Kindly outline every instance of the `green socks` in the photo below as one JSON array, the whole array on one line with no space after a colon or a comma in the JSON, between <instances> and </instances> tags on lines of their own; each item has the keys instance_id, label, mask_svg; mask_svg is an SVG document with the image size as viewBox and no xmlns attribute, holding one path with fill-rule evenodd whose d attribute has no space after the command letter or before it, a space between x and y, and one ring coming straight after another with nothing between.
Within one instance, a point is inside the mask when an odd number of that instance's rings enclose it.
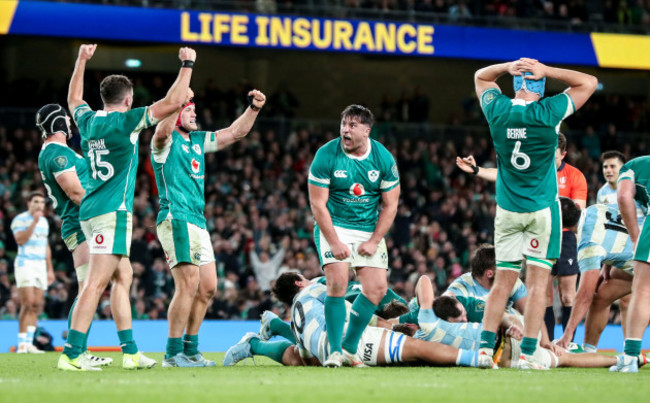
<instances>
[{"instance_id":1,"label":"green socks","mask_svg":"<svg viewBox=\"0 0 650 403\"><path fill-rule=\"evenodd\" d=\"M78 300L76 297L71 306L68 317L68 328L69 332L71 330L71 326L72 316L73 312ZM83 352L87 351L87 342L89 333L92 326L92 321L87 332L86 331L85 337L81 346L81 351Z\"/></svg>"},{"instance_id":2,"label":"green socks","mask_svg":"<svg viewBox=\"0 0 650 403\"><path fill-rule=\"evenodd\" d=\"M189 335L185 334L183 338L183 351L186 356L193 356L199 353L198 349L199 339L199 335Z\"/></svg>"},{"instance_id":3,"label":"green socks","mask_svg":"<svg viewBox=\"0 0 650 403\"><path fill-rule=\"evenodd\" d=\"M341 346L348 352L352 354L356 353L359 342L363 332L367 326L374 313L378 306L375 305L362 294L356 298L356 299L352 306L350 316L350 320L345 337Z\"/></svg>"},{"instance_id":4,"label":"green socks","mask_svg":"<svg viewBox=\"0 0 650 403\"><path fill-rule=\"evenodd\" d=\"M283 355L286 349L293 346L293 344L287 341L277 341L271 342L269 341L265 342L255 337L250 339L251 352L252 354L265 356L281 364L283 363L282 360Z\"/></svg>"},{"instance_id":5,"label":"green socks","mask_svg":"<svg viewBox=\"0 0 650 403\"><path fill-rule=\"evenodd\" d=\"M481 337L480 348L483 348L494 349L495 345L496 337L496 333L484 330L481 333Z\"/></svg>"},{"instance_id":6,"label":"green socks","mask_svg":"<svg viewBox=\"0 0 650 403\"><path fill-rule=\"evenodd\" d=\"M138 350L137 346L133 338L133 334L132 329L125 329L127 330L118 331L118 337L120 342L120 346L124 354L137 354Z\"/></svg>"},{"instance_id":7,"label":"green socks","mask_svg":"<svg viewBox=\"0 0 650 403\"><path fill-rule=\"evenodd\" d=\"M278 318L271 320L269 325L272 335L279 335L285 338L294 344L296 344L296 340L294 335L289 324Z\"/></svg>"},{"instance_id":8,"label":"green socks","mask_svg":"<svg viewBox=\"0 0 650 403\"><path fill-rule=\"evenodd\" d=\"M325 301L325 319L327 328L326 329L328 339L330 347L330 354L335 351L342 352L342 338L346 317L346 309L344 297L334 297L326 296Z\"/></svg>"},{"instance_id":9,"label":"green socks","mask_svg":"<svg viewBox=\"0 0 650 403\"><path fill-rule=\"evenodd\" d=\"M537 345L537 339L535 338L531 338L525 337L522 339L521 346L521 350L522 354L528 355L532 355L535 353Z\"/></svg>"},{"instance_id":10,"label":"green socks","mask_svg":"<svg viewBox=\"0 0 650 403\"><path fill-rule=\"evenodd\" d=\"M68 337L66 341L63 353L71 359L76 359L83 352L81 348L86 338L86 334L72 329L70 329L68 333Z\"/></svg>"},{"instance_id":11,"label":"green socks","mask_svg":"<svg viewBox=\"0 0 650 403\"><path fill-rule=\"evenodd\" d=\"M166 359L171 358L175 356L179 353L183 352L183 342L181 338L180 337L178 338L168 338L167 340L166 349L166 353L165 357Z\"/></svg>"},{"instance_id":12,"label":"green socks","mask_svg":"<svg viewBox=\"0 0 650 403\"><path fill-rule=\"evenodd\" d=\"M640 356L641 350L642 339L637 339L627 338L624 343L624 353L629 356L636 357Z\"/></svg>"}]
</instances>

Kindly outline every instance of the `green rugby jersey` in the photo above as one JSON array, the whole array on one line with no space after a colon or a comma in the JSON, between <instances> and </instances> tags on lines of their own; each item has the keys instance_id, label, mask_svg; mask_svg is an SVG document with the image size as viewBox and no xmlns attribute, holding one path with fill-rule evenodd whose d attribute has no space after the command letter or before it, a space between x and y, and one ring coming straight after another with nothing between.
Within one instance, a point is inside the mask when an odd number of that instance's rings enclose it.
<instances>
[{"instance_id":1,"label":"green rugby jersey","mask_svg":"<svg viewBox=\"0 0 650 403\"><path fill-rule=\"evenodd\" d=\"M399 175L396 163L391 153L379 142L369 139L370 143L366 155L359 157L348 154L343 150L340 137L327 143L318 150L311 165L308 180L310 184L329 189L329 197L327 207L334 225L344 228L369 232L373 232L378 220L378 209L382 193L389 191L399 185Z\"/></svg>"},{"instance_id":2,"label":"green rugby jersey","mask_svg":"<svg viewBox=\"0 0 650 403\"><path fill-rule=\"evenodd\" d=\"M154 169L160 201L160 209L157 220L158 225L167 218L182 220L206 229L206 221L204 215L205 201L204 192L205 160L204 156L206 135L212 136L213 140L216 135L214 132L196 131L189 133L189 140L184 139L180 133L173 131L170 140L163 149L157 150L152 146L151 161Z\"/></svg>"},{"instance_id":3,"label":"green rugby jersey","mask_svg":"<svg viewBox=\"0 0 650 403\"><path fill-rule=\"evenodd\" d=\"M79 206L69 199L65 192L55 179L60 175L67 172L75 172L79 179L81 185L85 188L88 177L88 172L86 163L82 156L79 155L66 145L54 142L44 144L39 154L38 163L44 185L51 200L56 214L60 216L62 220L62 238L64 239L71 235L69 232L71 226L66 224L70 221L76 221L78 226L79 216Z\"/></svg>"},{"instance_id":4,"label":"green rugby jersey","mask_svg":"<svg viewBox=\"0 0 650 403\"><path fill-rule=\"evenodd\" d=\"M557 175L555 164L555 151L557 147L559 128L561 122L575 111L575 107L569 94L563 93L534 102L512 99L502 94L495 88L488 88L481 96L481 107L488 122L496 153L498 172L496 186L496 203L503 209L514 212L534 212L549 207L558 197Z\"/></svg>"},{"instance_id":5,"label":"green rugby jersey","mask_svg":"<svg viewBox=\"0 0 650 403\"><path fill-rule=\"evenodd\" d=\"M641 156L633 159L626 163L620 170L618 181L631 180L635 185L636 190L635 199L642 208L650 209L650 195L649 191L650 187L650 156Z\"/></svg>"},{"instance_id":6,"label":"green rugby jersey","mask_svg":"<svg viewBox=\"0 0 650 403\"><path fill-rule=\"evenodd\" d=\"M138 163L138 156L139 134L143 129L154 125L158 122L149 114L149 107L136 108L123 113L121 112L93 111L87 104L82 104L73 110L73 115L81 136L81 147L89 169L88 185L80 209L80 220L86 220L104 214L121 210L132 214L135 182Z\"/></svg>"}]
</instances>

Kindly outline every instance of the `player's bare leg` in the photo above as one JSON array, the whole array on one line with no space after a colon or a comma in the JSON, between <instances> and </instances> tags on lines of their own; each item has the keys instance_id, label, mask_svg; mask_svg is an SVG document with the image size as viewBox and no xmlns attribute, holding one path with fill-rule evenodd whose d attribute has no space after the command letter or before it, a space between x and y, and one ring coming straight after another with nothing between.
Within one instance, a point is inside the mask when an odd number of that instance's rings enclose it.
<instances>
[{"instance_id":1,"label":"player's bare leg","mask_svg":"<svg viewBox=\"0 0 650 403\"><path fill-rule=\"evenodd\" d=\"M537 265L531 264L530 259L527 267L526 280L528 291L528 296L524 312L524 336L521 343L522 357L525 357L528 362L533 355L536 348L540 331L543 323L544 313L546 309L546 292L550 268L546 268ZM521 358L518 366L523 369Z\"/></svg>"},{"instance_id":2,"label":"player's bare leg","mask_svg":"<svg viewBox=\"0 0 650 403\"><path fill-rule=\"evenodd\" d=\"M17 353L43 353L33 345L33 340L36 329L38 314L42 307L44 300L44 291L35 287L20 287L18 289L21 305L19 315L19 328Z\"/></svg>"},{"instance_id":3,"label":"player's bare leg","mask_svg":"<svg viewBox=\"0 0 650 403\"><path fill-rule=\"evenodd\" d=\"M132 315L130 299L130 291L133 275L133 271L128 258L122 257L112 278L111 297L110 301L111 303L112 314L118 331L126 330L132 328Z\"/></svg>"},{"instance_id":4,"label":"player's bare leg","mask_svg":"<svg viewBox=\"0 0 650 403\"><path fill-rule=\"evenodd\" d=\"M165 359L168 360L183 352L183 344L182 337L186 326L187 326L193 302L198 290L200 277L199 272L199 267L192 264L183 263L177 265L171 269L175 287L174 294L168 310L168 324L169 328Z\"/></svg>"},{"instance_id":5,"label":"player's bare leg","mask_svg":"<svg viewBox=\"0 0 650 403\"><path fill-rule=\"evenodd\" d=\"M623 362L617 364L619 371L626 372L636 372L636 370L627 371L626 366L633 365L633 361L640 355L642 337L650 319L650 263L639 261L634 261L634 278L632 286L632 297L630 303L626 324L626 337L625 342L624 355L620 357Z\"/></svg>"},{"instance_id":6,"label":"player's bare leg","mask_svg":"<svg viewBox=\"0 0 650 403\"><path fill-rule=\"evenodd\" d=\"M565 353L558 357L558 367L596 368L608 368L616 364L616 356L612 356L593 353L581 353L577 354Z\"/></svg>"},{"instance_id":7,"label":"player's bare leg","mask_svg":"<svg viewBox=\"0 0 650 403\"><path fill-rule=\"evenodd\" d=\"M558 282L558 288L562 309L562 321L563 329L565 329L571 313L572 307L574 306L576 297L577 275L569 275L567 276L557 276Z\"/></svg>"},{"instance_id":8,"label":"player's bare leg","mask_svg":"<svg viewBox=\"0 0 650 403\"><path fill-rule=\"evenodd\" d=\"M631 290L631 282L627 280L623 280L619 278L611 278L608 282L600 285L592 301L585 322L585 334L584 343L593 346L597 346L601 335L608 322L610 309L611 304L618 299L629 294Z\"/></svg>"},{"instance_id":9,"label":"player's bare leg","mask_svg":"<svg viewBox=\"0 0 650 403\"><path fill-rule=\"evenodd\" d=\"M342 365L344 360L342 349L343 332L346 316L345 300L344 298L348 283L349 273L349 263L342 263L331 263L324 266L327 283L327 294L325 302L325 316L327 333L330 349L330 354L327 361L323 363L324 366L337 367Z\"/></svg>"},{"instance_id":10,"label":"player's bare leg","mask_svg":"<svg viewBox=\"0 0 650 403\"><path fill-rule=\"evenodd\" d=\"M199 330L206 313L208 307L216 291L218 281L216 271L216 265L214 261L199 267L199 275L200 277L198 289L193 301L190 312L185 332L183 343L184 349L184 354L192 360L202 363L205 366L212 366L217 365L212 361L204 358L198 349L199 339Z\"/></svg>"},{"instance_id":11,"label":"player's bare leg","mask_svg":"<svg viewBox=\"0 0 650 403\"><path fill-rule=\"evenodd\" d=\"M497 268L494 283L492 288L487 297L482 325L481 342L479 352L479 368L493 368L495 365L492 358L494 351L496 335L501 319L503 315L508 297L519 275L519 271L502 269ZM527 300L527 306L530 302L530 294Z\"/></svg>"}]
</instances>

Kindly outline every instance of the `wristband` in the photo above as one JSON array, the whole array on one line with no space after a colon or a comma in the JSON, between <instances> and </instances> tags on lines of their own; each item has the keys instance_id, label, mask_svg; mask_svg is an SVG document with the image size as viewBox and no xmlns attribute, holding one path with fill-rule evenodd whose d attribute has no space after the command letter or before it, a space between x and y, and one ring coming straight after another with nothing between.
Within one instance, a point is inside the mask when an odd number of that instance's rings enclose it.
<instances>
[{"instance_id":1,"label":"wristband","mask_svg":"<svg viewBox=\"0 0 650 403\"><path fill-rule=\"evenodd\" d=\"M472 165L471 167L473 171L473 174L476 175L479 173L479 167L476 165Z\"/></svg>"},{"instance_id":2,"label":"wristband","mask_svg":"<svg viewBox=\"0 0 650 403\"><path fill-rule=\"evenodd\" d=\"M250 95L248 97L247 95L248 104L249 102L249 107L254 111L260 111L261 109L253 104L254 96Z\"/></svg>"},{"instance_id":3,"label":"wristband","mask_svg":"<svg viewBox=\"0 0 650 403\"><path fill-rule=\"evenodd\" d=\"M182 63L181 67L184 68L193 68L195 63L194 61L188 60L183 60Z\"/></svg>"}]
</instances>

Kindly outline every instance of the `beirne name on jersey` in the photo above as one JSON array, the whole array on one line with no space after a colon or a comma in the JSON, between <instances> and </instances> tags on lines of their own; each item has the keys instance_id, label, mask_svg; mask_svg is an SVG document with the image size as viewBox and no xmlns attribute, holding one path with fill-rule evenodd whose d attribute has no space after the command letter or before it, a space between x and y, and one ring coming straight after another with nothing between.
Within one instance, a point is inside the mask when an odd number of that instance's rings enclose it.
<instances>
[{"instance_id":1,"label":"beirne name on jersey","mask_svg":"<svg viewBox=\"0 0 650 403\"><path fill-rule=\"evenodd\" d=\"M173 131L170 140L163 149L157 150L152 146L151 161L154 169L160 200L160 209L157 219L158 224L168 218L183 220L205 229L207 224L204 215L205 202L204 189L205 165L205 150L204 145L207 135L215 136L215 132L195 131L189 133L189 140L185 140L179 132Z\"/></svg>"},{"instance_id":2,"label":"beirne name on jersey","mask_svg":"<svg viewBox=\"0 0 650 403\"><path fill-rule=\"evenodd\" d=\"M156 119L152 117L149 111L149 107L136 108L123 113L115 111L93 111L87 104L81 104L72 112L81 136L81 148L90 171L85 195L82 201L80 209L80 220L86 220L104 214L121 210L132 213L135 182L138 163L138 155L139 135L140 131L157 123Z\"/></svg>"},{"instance_id":3,"label":"beirne name on jersey","mask_svg":"<svg viewBox=\"0 0 650 403\"><path fill-rule=\"evenodd\" d=\"M517 99L512 99L502 94L495 88L488 88L481 96L481 107L488 122L496 153L498 172L496 186L497 204L503 209L514 212L534 212L549 207L558 197L557 176L555 162L555 151L557 147L559 127L562 121L576 111L573 102L568 94L563 93L534 102L527 102Z\"/></svg>"},{"instance_id":4,"label":"beirne name on jersey","mask_svg":"<svg viewBox=\"0 0 650 403\"><path fill-rule=\"evenodd\" d=\"M378 220L378 206L381 200L381 193L390 191L399 184L399 175L396 163L392 155L383 145L374 140L370 139L367 153L359 157L348 154L343 150L340 137L327 143L318 150L311 165L309 175L309 184L330 189L327 205L334 226L368 232L373 232Z\"/></svg>"},{"instance_id":5,"label":"beirne name on jersey","mask_svg":"<svg viewBox=\"0 0 650 403\"><path fill-rule=\"evenodd\" d=\"M83 157L78 154L66 145L54 142L44 144L39 154L38 162L44 186L51 201L56 214L60 216L64 224L62 227L62 236L64 239L71 234L66 234L64 230L65 224L68 220L79 221L79 206L70 200L64 190L61 188L56 179L58 176L67 172L74 172L77 176L83 188L85 188L88 177L87 165Z\"/></svg>"}]
</instances>

